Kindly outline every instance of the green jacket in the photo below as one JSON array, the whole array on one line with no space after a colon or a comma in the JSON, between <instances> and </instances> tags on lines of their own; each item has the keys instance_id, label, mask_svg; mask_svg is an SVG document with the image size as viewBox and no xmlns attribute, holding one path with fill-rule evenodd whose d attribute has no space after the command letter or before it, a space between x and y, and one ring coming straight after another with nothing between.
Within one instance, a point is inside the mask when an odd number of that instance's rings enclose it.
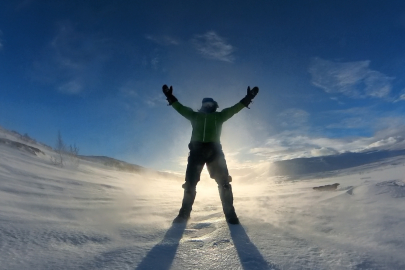
<instances>
[{"instance_id":1,"label":"green jacket","mask_svg":"<svg viewBox=\"0 0 405 270\"><path fill-rule=\"evenodd\" d=\"M245 107L242 103L238 103L231 107L225 109L220 112L209 113L195 112L190 108L183 105L177 101L172 104L172 106L174 109L191 122L193 130L192 131L191 142L216 142L220 143L220 137L222 128L222 124Z\"/></svg>"}]
</instances>

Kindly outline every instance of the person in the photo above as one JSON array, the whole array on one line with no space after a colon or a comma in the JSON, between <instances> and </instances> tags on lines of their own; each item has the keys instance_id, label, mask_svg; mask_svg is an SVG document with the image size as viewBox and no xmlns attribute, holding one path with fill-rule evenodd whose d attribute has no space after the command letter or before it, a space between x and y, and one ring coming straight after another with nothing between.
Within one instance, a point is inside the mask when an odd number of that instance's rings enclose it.
<instances>
[{"instance_id":1,"label":"person","mask_svg":"<svg viewBox=\"0 0 405 270\"><path fill-rule=\"evenodd\" d=\"M192 128L192 133L190 142L188 146L190 151L189 154L185 178L185 182L182 187L184 188L184 194L181 207L178 215L173 221L173 223L182 223L188 221L196 195L196 186L200 179L202 168L206 165L211 178L215 179L217 184L224 214L228 223L233 224L239 224L239 220L234 209L232 187L230 183L232 178L229 175L225 158L220 141L220 137L223 123L244 108L249 106L253 98L257 95L259 88L255 86L252 90L248 86L246 96L239 102L233 106L225 109L220 112L216 111L219 107L217 102L211 98L203 98L201 108L197 112L188 107L182 105L173 94L173 86L163 85L162 90L170 105L179 113L191 122Z\"/></svg>"}]
</instances>

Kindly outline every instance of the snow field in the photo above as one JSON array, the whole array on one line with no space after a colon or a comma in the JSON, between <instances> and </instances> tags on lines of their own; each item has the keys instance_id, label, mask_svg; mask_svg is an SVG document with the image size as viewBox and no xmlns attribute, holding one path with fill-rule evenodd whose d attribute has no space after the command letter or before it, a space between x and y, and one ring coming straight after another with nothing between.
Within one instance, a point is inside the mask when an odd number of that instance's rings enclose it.
<instances>
[{"instance_id":1,"label":"snow field","mask_svg":"<svg viewBox=\"0 0 405 270\"><path fill-rule=\"evenodd\" d=\"M197 187L197 196L190 221L186 226L170 224L181 204L182 195L181 180L165 178L156 174L139 174L116 171L96 162L82 161L77 168L61 168L50 164L51 151L44 149L44 155L35 156L0 144L0 269L242 269L405 269L405 221L403 209L405 209L405 168L400 161L394 165L376 164L341 172L322 178L316 176L289 180L266 177L261 174L255 178L234 177L232 182L235 199L235 207L241 221L242 226L228 226L224 220L215 181L204 176ZM333 183L341 183L336 192L317 192L311 187Z\"/></svg>"}]
</instances>

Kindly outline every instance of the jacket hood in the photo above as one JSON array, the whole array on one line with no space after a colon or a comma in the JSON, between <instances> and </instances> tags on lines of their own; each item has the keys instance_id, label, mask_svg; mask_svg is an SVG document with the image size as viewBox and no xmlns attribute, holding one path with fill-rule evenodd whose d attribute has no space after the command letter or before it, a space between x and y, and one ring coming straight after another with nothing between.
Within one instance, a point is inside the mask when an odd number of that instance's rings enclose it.
<instances>
[{"instance_id":1,"label":"jacket hood","mask_svg":"<svg viewBox=\"0 0 405 270\"><path fill-rule=\"evenodd\" d=\"M210 98L204 98L202 101L202 105L199 111L199 112L206 113L211 113L215 112L217 108L219 108L218 104L214 99Z\"/></svg>"}]
</instances>

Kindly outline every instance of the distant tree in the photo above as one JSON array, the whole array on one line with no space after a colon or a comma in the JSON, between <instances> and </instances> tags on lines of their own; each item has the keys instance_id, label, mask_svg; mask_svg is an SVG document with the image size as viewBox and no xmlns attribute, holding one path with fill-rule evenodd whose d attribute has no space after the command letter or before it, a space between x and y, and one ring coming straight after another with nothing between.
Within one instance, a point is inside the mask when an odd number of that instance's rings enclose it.
<instances>
[{"instance_id":1,"label":"distant tree","mask_svg":"<svg viewBox=\"0 0 405 270\"><path fill-rule=\"evenodd\" d=\"M77 144L70 145L67 147L63 140L60 130L58 132L56 145L54 149L57 155L51 158L51 162L55 165L59 166L64 167L68 164L70 166L74 168L77 168L79 164L79 148L75 145Z\"/></svg>"},{"instance_id":2,"label":"distant tree","mask_svg":"<svg viewBox=\"0 0 405 270\"><path fill-rule=\"evenodd\" d=\"M23 134L25 135L20 135L20 137L23 141L32 143L36 143L36 141L29 136L28 133Z\"/></svg>"},{"instance_id":3,"label":"distant tree","mask_svg":"<svg viewBox=\"0 0 405 270\"><path fill-rule=\"evenodd\" d=\"M55 165L57 165L63 167L64 165L64 157L63 157L66 151L66 147L63 141L62 136L60 131L58 131L57 140L56 144L55 149L54 149L57 154L57 156L51 158L52 163Z\"/></svg>"},{"instance_id":4,"label":"distant tree","mask_svg":"<svg viewBox=\"0 0 405 270\"><path fill-rule=\"evenodd\" d=\"M70 163L73 167L77 168L79 164L79 156L78 158L79 152L79 148L75 145L77 144L72 144L74 145L69 145L69 150L67 154L68 154Z\"/></svg>"},{"instance_id":5,"label":"distant tree","mask_svg":"<svg viewBox=\"0 0 405 270\"><path fill-rule=\"evenodd\" d=\"M58 135L57 140L56 149L61 152L65 151L66 147L63 141L62 136L60 131L58 131Z\"/></svg>"},{"instance_id":6,"label":"distant tree","mask_svg":"<svg viewBox=\"0 0 405 270\"><path fill-rule=\"evenodd\" d=\"M22 137L24 139L28 141L31 139L29 135L27 134L29 133L25 133Z\"/></svg>"},{"instance_id":7,"label":"distant tree","mask_svg":"<svg viewBox=\"0 0 405 270\"><path fill-rule=\"evenodd\" d=\"M69 147L69 152L71 155L78 156L79 152L79 149L74 143L73 147L71 144Z\"/></svg>"}]
</instances>

